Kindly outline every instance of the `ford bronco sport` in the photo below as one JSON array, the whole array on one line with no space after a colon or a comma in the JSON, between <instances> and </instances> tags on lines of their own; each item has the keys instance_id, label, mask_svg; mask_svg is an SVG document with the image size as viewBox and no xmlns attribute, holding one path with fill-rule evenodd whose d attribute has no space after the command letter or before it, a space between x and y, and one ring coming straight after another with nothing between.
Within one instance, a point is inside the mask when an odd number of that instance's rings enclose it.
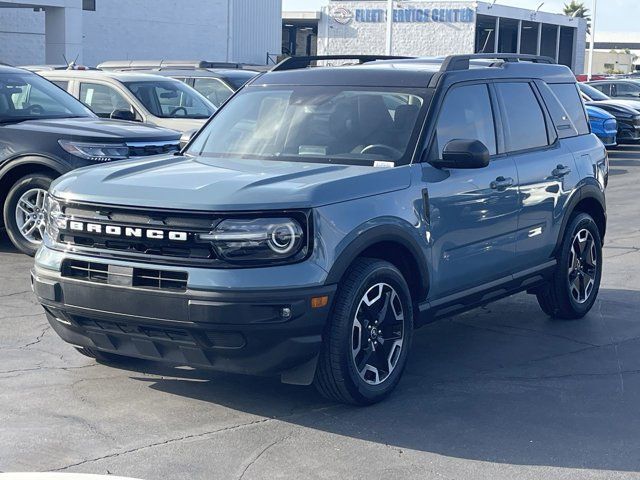
<instances>
[{"instance_id":1,"label":"ford bronco sport","mask_svg":"<svg viewBox=\"0 0 640 480\"><path fill-rule=\"evenodd\" d=\"M247 374L278 375L284 383L314 384L326 397L358 405L380 401L396 387L406 363L415 326L523 291L536 295L543 312L558 319L582 318L594 304L601 279L608 163L604 145L591 133L572 71L543 57L493 54L452 56L444 59L380 59L359 56L357 65L307 68L318 57L292 58L250 82L225 104L180 154L143 162L131 160L83 170L59 179L50 190L45 241L37 255L33 276L34 289L56 333L84 353L103 360L136 357Z\"/></svg>"}]
</instances>

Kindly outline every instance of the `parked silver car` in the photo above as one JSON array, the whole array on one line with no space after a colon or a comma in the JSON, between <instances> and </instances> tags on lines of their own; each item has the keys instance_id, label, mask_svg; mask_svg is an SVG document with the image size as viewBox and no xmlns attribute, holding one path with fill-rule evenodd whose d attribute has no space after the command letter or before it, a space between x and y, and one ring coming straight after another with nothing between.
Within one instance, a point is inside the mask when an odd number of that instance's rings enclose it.
<instances>
[{"instance_id":1,"label":"parked silver car","mask_svg":"<svg viewBox=\"0 0 640 480\"><path fill-rule=\"evenodd\" d=\"M67 91L87 105L100 117L107 118L137 121L173 129L183 132L200 128L215 111L215 106L202 95L184 83L171 78L154 75L125 72L117 72L66 70L40 71L38 73Z\"/></svg>"}]
</instances>

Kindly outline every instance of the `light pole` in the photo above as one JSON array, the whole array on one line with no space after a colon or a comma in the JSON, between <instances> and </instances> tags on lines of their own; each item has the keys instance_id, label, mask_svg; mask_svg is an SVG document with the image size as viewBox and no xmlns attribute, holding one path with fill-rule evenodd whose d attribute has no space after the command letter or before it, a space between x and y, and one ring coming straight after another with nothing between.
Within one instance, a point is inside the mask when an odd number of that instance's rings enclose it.
<instances>
[{"instance_id":1,"label":"light pole","mask_svg":"<svg viewBox=\"0 0 640 480\"><path fill-rule=\"evenodd\" d=\"M392 48L393 26L393 0L387 0L387 23L386 28L387 26L386 37L386 55L392 55Z\"/></svg>"},{"instance_id":2,"label":"light pole","mask_svg":"<svg viewBox=\"0 0 640 480\"><path fill-rule=\"evenodd\" d=\"M595 38L596 26L597 0L593 0L592 9L592 17L590 38L589 59L588 64L588 68L587 79L589 82L592 78L593 68L593 61Z\"/></svg>"}]
</instances>

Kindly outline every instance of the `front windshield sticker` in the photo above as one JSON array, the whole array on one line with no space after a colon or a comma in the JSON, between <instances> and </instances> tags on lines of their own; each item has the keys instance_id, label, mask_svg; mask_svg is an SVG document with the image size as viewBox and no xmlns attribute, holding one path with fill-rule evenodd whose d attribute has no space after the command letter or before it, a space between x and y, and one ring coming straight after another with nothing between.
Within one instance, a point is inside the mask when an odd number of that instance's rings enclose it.
<instances>
[{"instance_id":1,"label":"front windshield sticker","mask_svg":"<svg viewBox=\"0 0 640 480\"><path fill-rule=\"evenodd\" d=\"M375 161L373 166L376 168L393 168L395 165L395 163L390 161Z\"/></svg>"},{"instance_id":2,"label":"front windshield sticker","mask_svg":"<svg viewBox=\"0 0 640 480\"><path fill-rule=\"evenodd\" d=\"M299 146L299 155L323 156L327 155L327 148L324 146L304 145Z\"/></svg>"}]
</instances>

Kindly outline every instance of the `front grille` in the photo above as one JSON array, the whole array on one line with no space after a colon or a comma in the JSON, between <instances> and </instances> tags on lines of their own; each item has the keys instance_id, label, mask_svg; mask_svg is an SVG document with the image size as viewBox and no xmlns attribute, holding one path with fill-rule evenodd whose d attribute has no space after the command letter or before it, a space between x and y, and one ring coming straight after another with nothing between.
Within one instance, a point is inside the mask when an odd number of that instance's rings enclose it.
<instances>
[{"instance_id":1,"label":"front grille","mask_svg":"<svg viewBox=\"0 0 640 480\"><path fill-rule=\"evenodd\" d=\"M68 259L63 262L61 271L63 277L83 280L89 282L148 289L167 290L184 292L187 288L188 276L186 272L169 271L153 269L118 267L96 262Z\"/></svg>"},{"instance_id":2,"label":"front grille","mask_svg":"<svg viewBox=\"0 0 640 480\"><path fill-rule=\"evenodd\" d=\"M198 234L209 233L220 222L220 218L215 215L203 213L182 212L142 211L135 209L112 207L101 207L73 204L62 205L63 215L68 219L66 228L61 228L58 241L85 250L110 252L112 257L134 257L144 260L154 260L160 257L174 264L210 264L218 259L211 242L198 241ZM71 221L89 223L104 227L100 233L86 229L79 231L71 229ZM138 235L106 235L106 226L121 228L124 234L126 229L137 231ZM164 232L163 238L149 238L146 234L149 230ZM169 238L169 232L178 232L186 237L182 242Z\"/></svg>"},{"instance_id":3,"label":"front grille","mask_svg":"<svg viewBox=\"0 0 640 480\"><path fill-rule=\"evenodd\" d=\"M177 140L176 141L151 143L140 143L134 142L126 144L129 148L129 157L140 157L164 154L175 152L179 150L179 144Z\"/></svg>"}]
</instances>

